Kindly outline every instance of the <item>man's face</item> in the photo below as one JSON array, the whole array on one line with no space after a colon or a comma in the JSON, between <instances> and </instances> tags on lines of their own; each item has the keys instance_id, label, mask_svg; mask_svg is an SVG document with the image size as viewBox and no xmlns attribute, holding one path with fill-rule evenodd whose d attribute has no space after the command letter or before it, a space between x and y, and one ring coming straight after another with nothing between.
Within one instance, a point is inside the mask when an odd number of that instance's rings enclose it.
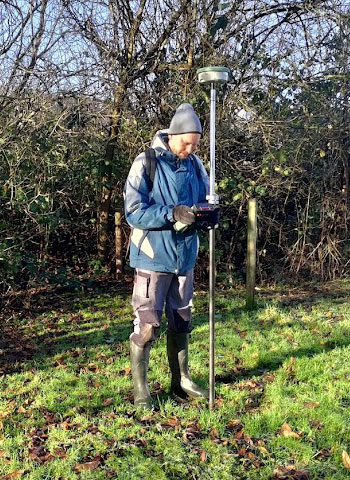
<instances>
[{"instance_id":1,"label":"man's face","mask_svg":"<svg viewBox=\"0 0 350 480\"><path fill-rule=\"evenodd\" d=\"M181 160L185 158L192 153L194 153L198 146L201 136L200 134L196 133L187 133L185 134L169 135L169 142L168 142L171 152L178 156Z\"/></svg>"}]
</instances>

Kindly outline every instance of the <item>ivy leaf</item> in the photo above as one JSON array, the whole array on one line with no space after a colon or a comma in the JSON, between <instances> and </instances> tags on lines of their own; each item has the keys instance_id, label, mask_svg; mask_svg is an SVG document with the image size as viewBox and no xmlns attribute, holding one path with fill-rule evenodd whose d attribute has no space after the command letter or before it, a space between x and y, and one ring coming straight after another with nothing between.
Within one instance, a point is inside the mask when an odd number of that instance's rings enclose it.
<instances>
[{"instance_id":1,"label":"ivy leaf","mask_svg":"<svg viewBox=\"0 0 350 480\"><path fill-rule=\"evenodd\" d=\"M218 10L223 10L229 7L229 3L222 3L218 5Z\"/></svg>"},{"instance_id":2,"label":"ivy leaf","mask_svg":"<svg viewBox=\"0 0 350 480\"><path fill-rule=\"evenodd\" d=\"M225 10L229 5L229 3L222 3L218 5L213 7L213 11L215 12Z\"/></svg>"},{"instance_id":3,"label":"ivy leaf","mask_svg":"<svg viewBox=\"0 0 350 480\"><path fill-rule=\"evenodd\" d=\"M224 16L220 16L217 20L215 24L210 28L210 34L212 37L215 36L216 32L221 29L222 30L223 30L227 27L228 23L228 19Z\"/></svg>"}]
</instances>

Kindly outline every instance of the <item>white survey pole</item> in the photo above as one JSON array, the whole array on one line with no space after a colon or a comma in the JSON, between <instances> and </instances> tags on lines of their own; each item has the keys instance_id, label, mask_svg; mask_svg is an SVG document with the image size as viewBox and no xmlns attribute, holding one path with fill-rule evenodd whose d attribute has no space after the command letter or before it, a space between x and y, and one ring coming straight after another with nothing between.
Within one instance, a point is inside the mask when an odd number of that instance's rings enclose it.
<instances>
[{"instance_id":1,"label":"white survey pole","mask_svg":"<svg viewBox=\"0 0 350 480\"><path fill-rule=\"evenodd\" d=\"M215 399L215 282L216 278L215 257L215 229L211 228L209 231L209 408L213 410ZM215 189L215 124L216 102L216 94L215 83L211 83L210 124L210 185L208 202L216 204Z\"/></svg>"},{"instance_id":2,"label":"white survey pole","mask_svg":"<svg viewBox=\"0 0 350 480\"><path fill-rule=\"evenodd\" d=\"M215 83L211 83L211 91L210 114L210 180L209 199L209 203L215 203L215 125L216 103L216 92Z\"/></svg>"},{"instance_id":3,"label":"white survey pole","mask_svg":"<svg viewBox=\"0 0 350 480\"><path fill-rule=\"evenodd\" d=\"M225 67L207 67L197 70L199 83L210 84L211 88L210 115L210 161L209 194L207 197L208 203L215 204L219 202L215 192L215 125L216 103L216 84L229 82L230 76L230 70ZM216 275L215 260L215 228L209 229L209 408L213 410L215 401L215 279Z\"/></svg>"}]
</instances>

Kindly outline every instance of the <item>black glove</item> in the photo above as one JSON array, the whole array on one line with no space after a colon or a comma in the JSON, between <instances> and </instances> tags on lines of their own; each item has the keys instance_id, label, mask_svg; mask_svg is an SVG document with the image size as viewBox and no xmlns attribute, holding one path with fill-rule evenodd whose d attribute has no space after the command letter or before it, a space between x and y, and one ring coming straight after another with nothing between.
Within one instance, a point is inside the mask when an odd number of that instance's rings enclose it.
<instances>
[{"instance_id":1,"label":"black glove","mask_svg":"<svg viewBox=\"0 0 350 480\"><path fill-rule=\"evenodd\" d=\"M180 222L183 224L187 225L191 225L195 222L196 218L195 214L192 210L192 208L186 205L178 205L173 208L173 218L175 222Z\"/></svg>"}]
</instances>

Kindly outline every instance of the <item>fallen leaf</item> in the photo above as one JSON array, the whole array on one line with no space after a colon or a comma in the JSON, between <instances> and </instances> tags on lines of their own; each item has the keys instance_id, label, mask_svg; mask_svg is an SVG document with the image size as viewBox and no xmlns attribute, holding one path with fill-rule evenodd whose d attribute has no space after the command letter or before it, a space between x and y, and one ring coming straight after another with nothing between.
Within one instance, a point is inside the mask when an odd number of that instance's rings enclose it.
<instances>
[{"instance_id":1,"label":"fallen leaf","mask_svg":"<svg viewBox=\"0 0 350 480\"><path fill-rule=\"evenodd\" d=\"M72 427L72 423L71 425L68 421L64 421L60 423L61 428L66 431L70 430Z\"/></svg>"},{"instance_id":2,"label":"fallen leaf","mask_svg":"<svg viewBox=\"0 0 350 480\"><path fill-rule=\"evenodd\" d=\"M309 402L304 402L304 406L308 408L317 408L320 404L319 402L313 401L307 401Z\"/></svg>"},{"instance_id":3,"label":"fallen leaf","mask_svg":"<svg viewBox=\"0 0 350 480\"><path fill-rule=\"evenodd\" d=\"M97 426L91 425L90 425L87 430L89 433L96 434L99 432L99 428Z\"/></svg>"},{"instance_id":4,"label":"fallen leaf","mask_svg":"<svg viewBox=\"0 0 350 480\"><path fill-rule=\"evenodd\" d=\"M201 433L201 431L199 425L195 422L191 422L185 430L182 437L184 443L187 443L192 441L200 437Z\"/></svg>"},{"instance_id":5,"label":"fallen leaf","mask_svg":"<svg viewBox=\"0 0 350 480\"><path fill-rule=\"evenodd\" d=\"M312 420L308 422L310 423L309 424L311 428L316 428L317 430L321 430L324 426L325 425L321 422Z\"/></svg>"},{"instance_id":6,"label":"fallen leaf","mask_svg":"<svg viewBox=\"0 0 350 480\"><path fill-rule=\"evenodd\" d=\"M95 372L99 372L99 370L98 366L94 365L96 364L90 363L87 365L87 369L90 371Z\"/></svg>"},{"instance_id":7,"label":"fallen leaf","mask_svg":"<svg viewBox=\"0 0 350 480\"><path fill-rule=\"evenodd\" d=\"M180 421L181 420L176 417L170 417L166 422L162 422L161 425L161 427L168 429L172 429L173 428L177 430L179 427L181 423Z\"/></svg>"},{"instance_id":8,"label":"fallen leaf","mask_svg":"<svg viewBox=\"0 0 350 480\"><path fill-rule=\"evenodd\" d=\"M117 472L116 471L111 469L107 469L106 472L107 479L108 478L114 479L118 478Z\"/></svg>"},{"instance_id":9,"label":"fallen leaf","mask_svg":"<svg viewBox=\"0 0 350 480\"><path fill-rule=\"evenodd\" d=\"M258 382L254 380L248 380L243 382L242 382L237 386L238 390L241 390L247 388L250 390L259 389L264 389L264 385L262 382Z\"/></svg>"},{"instance_id":10,"label":"fallen leaf","mask_svg":"<svg viewBox=\"0 0 350 480\"><path fill-rule=\"evenodd\" d=\"M324 448L322 449L314 455L314 458L318 460L325 460L330 457L331 453L330 449Z\"/></svg>"},{"instance_id":11,"label":"fallen leaf","mask_svg":"<svg viewBox=\"0 0 350 480\"><path fill-rule=\"evenodd\" d=\"M28 457L31 459L43 464L54 459L55 458L52 454L47 451L43 445L38 445L29 449L28 453Z\"/></svg>"},{"instance_id":12,"label":"fallen leaf","mask_svg":"<svg viewBox=\"0 0 350 480\"><path fill-rule=\"evenodd\" d=\"M114 400L113 398L107 398L103 403L102 405L104 406L108 406L112 404L113 404Z\"/></svg>"},{"instance_id":13,"label":"fallen leaf","mask_svg":"<svg viewBox=\"0 0 350 480\"><path fill-rule=\"evenodd\" d=\"M155 423L156 421L156 419L151 415L147 415L143 416L140 420L140 422L145 423Z\"/></svg>"},{"instance_id":14,"label":"fallen leaf","mask_svg":"<svg viewBox=\"0 0 350 480\"><path fill-rule=\"evenodd\" d=\"M350 457L348 453L344 450L342 452L342 460L343 464L346 469L350 469Z\"/></svg>"},{"instance_id":15,"label":"fallen leaf","mask_svg":"<svg viewBox=\"0 0 350 480\"><path fill-rule=\"evenodd\" d=\"M1 480L15 479L21 477L25 472L25 470L19 470L12 472L1 477Z\"/></svg>"},{"instance_id":16,"label":"fallen leaf","mask_svg":"<svg viewBox=\"0 0 350 480\"><path fill-rule=\"evenodd\" d=\"M234 420L230 420L227 424L227 428L233 431L234 432L238 432L242 430L244 426L244 425L241 421L237 419L232 419Z\"/></svg>"},{"instance_id":17,"label":"fallen leaf","mask_svg":"<svg viewBox=\"0 0 350 480\"><path fill-rule=\"evenodd\" d=\"M278 466L274 471L274 476L273 478L277 480L310 480L310 478L309 474L307 470L298 470L292 465L291 465L284 466Z\"/></svg>"},{"instance_id":18,"label":"fallen leaf","mask_svg":"<svg viewBox=\"0 0 350 480\"><path fill-rule=\"evenodd\" d=\"M22 406L20 406L17 410L18 413L25 413L26 411L26 409Z\"/></svg>"},{"instance_id":19,"label":"fallen leaf","mask_svg":"<svg viewBox=\"0 0 350 480\"><path fill-rule=\"evenodd\" d=\"M286 422L282 425L281 429L281 433L283 437L288 438L300 438L300 435L292 430L292 428Z\"/></svg>"},{"instance_id":20,"label":"fallen leaf","mask_svg":"<svg viewBox=\"0 0 350 480\"><path fill-rule=\"evenodd\" d=\"M177 417L171 417L168 419L168 423L174 427L180 425L181 422L179 418Z\"/></svg>"},{"instance_id":21,"label":"fallen leaf","mask_svg":"<svg viewBox=\"0 0 350 480\"><path fill-rule=\"evenodd\" d=\"M215 399L215 405L219 407L223 406L225 402L223 398L221 397L219 397Z\"/></svg>"},{"instance_id":22,"label":"fallen leaf","mask_svg":"<svg viewBox=\"0 0 350 480\"><path fill-rule=\"evenodd\" d=\"M77 473L84 471L91 471L95 470L99 467L100 463L100 459L88 462L81 464L76 465L74 469Z\"/></svg>"},{"instance_id":23,"label":"fallen leaf","mask_svg":"<svg viewBox=\"0 0 350 480\"><path fill-rule=\"evenodd\" d=\"M240 440L244 435L244 431L243 429L239 431L234 435L234 437L236 440Z\"/></svg>"},{"instance_id":24,"label":"fallen leaf","mask_svg":"<svg viewBox=\"0 0 350 480\"><path fill-rule=\"evenodd\" d=\"M269 453L267 449L265 447L261 446L259 448L260 452L264 454L265 455L269 455Z\"/></svg>"},{"instance_id":25,"label":"fallen leaf","mask_svg":"<svg viewBox=\"0 0 350 480\"><path fill-rule=\"evenodd\" d=\"M148 441L144 438L140 438L135 441L134 445L140 447L147 447L148 445Z\"/></svg>"},{"instance_id":26,"label":"fallen leaf","mask_svg":"<svg viewBox=\"0 0 350 480\"><path fill-rule=\"evenodd\" d=\"M246 443L250 443L250 444L252 443L252 439L250 435L246 434L244 434L244 437L243 437Z\"/></svg>"},{"instance_id":27,"label":"fallen leaf","mask_svg":"<svg viewBox=\"0 0 350 480\"><path fill-rule=\"evenodd\" d=\"M66 369L67 367L67 365L64 360L60 359L59 359L54 362L54 367L57 368Z\"/></svg>"},{"instance_id":28,"label":"fallen leaf","mask_svg":"<svg viewBox=\"0 0 350 480\"><path fill-rule=\"evenodd\" d=\"M200 462L206 462L207 458L207 452L204 450L202 450L200 454Z\"/></svg>"},{"instance_id":29,"label":"fallen leaf","mask_svg":"<svg viewBox=\"0 0 350 480\"><path fill-rule=\"evenodd\" d=\"M120 375L124 375L126 376L131 375L131 367L126 367L126 368L119 370L118 373Z\"/></svg>"},{"instance_id":30,"label":"fallen leaf","mask_svg":"<svg viewBox=\"0 0 350 480\"><path fill-rule=\"evenodd\" d=\"M247 449L246 448L242 448L237 451L239 452L237 452L239 457L246 457L247 453Z\"/></svg>"},{"instance_id":31,"label":"fallen leaf","mask_svg":"<svg viewBox=\"0 0 350 480\"><path fill-rule=\"evenodd\" d=\"M61 447L56 447L54 451L54 456L61 459L64 458L66 458L66 451Z\"/></svg>"}]
</instances>

